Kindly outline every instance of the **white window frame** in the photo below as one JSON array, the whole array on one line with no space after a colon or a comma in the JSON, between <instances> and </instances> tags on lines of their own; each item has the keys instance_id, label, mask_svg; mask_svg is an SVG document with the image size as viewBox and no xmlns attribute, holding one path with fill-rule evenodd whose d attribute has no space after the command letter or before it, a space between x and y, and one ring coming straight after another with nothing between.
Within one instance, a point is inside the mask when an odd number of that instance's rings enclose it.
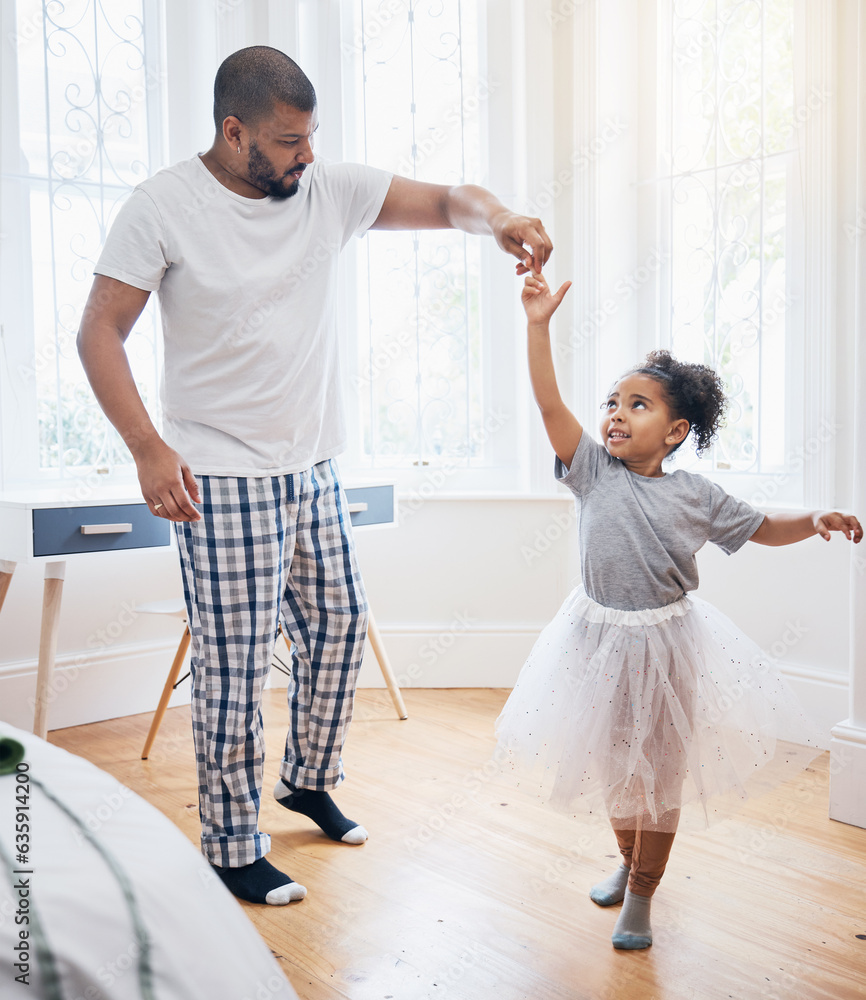
<instances>
[{"instance_id":1,"label":"white window frame","mask_svg":"<svg viewBox=\"0 0 866 1000\"><path fill-rule=\"evenodd\" d=\"M664 286L668 279L666 267L659 270L659 281L644 283L629 301L606 316L605 303L618 278L635 272L658 247L665 248L664 219L657 188L651 181L666 171L658 161L656 138L661 95L656 62L666 0L647 0L636 5L626 0L584 0L573 19L575 59L594 69L595 93L584 99L585 134L598 136L605 121L618 117L629 124L623 138L602 152L603 170L591 171L587 184L589 196L575 214L576 237L592 270L578 289L577 315L606 317L586 348L587 363L574 371L580 386L578 410L585 415L592 433L597 433L598 402L612 381L654 347L666 346ZM717 471L708 474L730 492L764 507L824 506L832 501L838 431L834 394L835 376L835 114L837 102L829 102L803 120L798 130L803 236L799 253L790 254L788 280L796 285L796 293L788 298L789 345L800 354L797 381L789 385L786 419L792 438L784 472L764 476ZM795 108L808 107L808 96L815 89L833 92L835 85L836 13L830 0L796 0L796 33L806 44L796 50ZM613 64L621 71L614 77L607 69ZM586 398L592 391L594 406Z\"/></svg>"},{"instance_id":2,"label":"white window frame","mask_svg":"<svg viewBox=\"0 0 866 1000\"><path fill-rule=\"evenodd\" d=\"M0 4L0 34L6 47L2 64L0 108L4 134L16 140L2 143L0 167L0 230L5 237L0 244L0 344L2 351L0 374L0 489L75 487L75 491L88 490L108 480L118 483L135 481L135 471L133 463L110 469L88 465L61 467L60 471L39 468L39 432L35 373L40 367L54 364L53 352L45 351L39 358L35 349L33 313L33 273L30 249L29 178L21 173L18 142L18 92L16 35L18 30L16 3ZM154 106L155 113L148 113L148 139L152 165L160 165L165 147L163 130L165 102L162 84L164 60L162 0L143 0L147 87L149 107ZM33 23L34 41L42 37L42 25Z\"/></svg>"},{"instance_id":3,"label":"white window frame","mask_svg":"<svg viewBox=\"0 0 866 1000\"><path fill-rule=\"evenodd\" d=\"M524 329L513 265L490 238L467 237L481 240L483 378L485 461L477 467L464 467L446 458L422 468L366 462L357 447L351 448L340 461L346 474L358 476L385 476L394 480L404 492L445 497L472 495L527 495L530 473L526 459L529 398L525 375ZM525 155L525 123L526 107L523 70L527 26L533 18L517 0L480 0L486 23L487 75L494 82L488 103L488 171L485 177L466 179L489 188L508 206L520 210L525 199L526 176L519 154ZM341 38L341 8L348 0L299 0L299 49L305 54L300 64L312 78L319 97L320 121L316 150L331 160L346 160L344 113L349 104L346 92L351 85L341 46L358 40ZM356 322L351 305L357 292L355 285L357 244L352 240L342 254L340 325L343 343L345 398L350 424L359 411L356 384ZM375 247L376 232L365 237ZM373 154L370 165L378 165Z\"/></svg>"}]
</instances>

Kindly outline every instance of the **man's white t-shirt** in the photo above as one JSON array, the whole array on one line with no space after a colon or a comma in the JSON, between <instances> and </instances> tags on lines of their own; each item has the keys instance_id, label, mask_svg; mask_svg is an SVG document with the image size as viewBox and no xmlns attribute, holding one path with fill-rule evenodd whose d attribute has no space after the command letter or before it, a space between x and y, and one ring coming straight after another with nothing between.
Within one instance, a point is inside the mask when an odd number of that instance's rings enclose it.
<instances>
[{"instance_id":1,"label":"man's white t-shirt","mask_svg":"<svg viewBox=\"0 0 866 1000\"><path fill-rule=\"evenodd\" d=\"M341 394L336 312L338 254L352 235L365 232L377 218L393 175L361 164L312 162L302 175L297 194L287 199L250 199L231 192L215 179L198 156L161 171L137 186L123 205L109 233L95 272L159 295L164 339L163 434L196 474L253 477L298 472L344 451L346 435Z\"/></svg>"}]
</instances>

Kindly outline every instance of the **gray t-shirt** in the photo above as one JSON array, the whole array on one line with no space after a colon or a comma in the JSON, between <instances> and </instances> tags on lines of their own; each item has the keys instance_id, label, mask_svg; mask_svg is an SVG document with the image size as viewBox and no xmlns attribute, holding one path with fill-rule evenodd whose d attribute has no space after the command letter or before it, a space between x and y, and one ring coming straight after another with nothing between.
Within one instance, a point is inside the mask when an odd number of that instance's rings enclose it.
<instances>
[{"instance_id":1,"label":"gray t-shirt","mask_svg":"<svg viewBox=\"0 0 866 1000\"><path fill-rule=\"evenodd\" d=\"M623 610L640 610L668 605L699 585L695 553L709 540L729 555L737 550L755 533L765 516L746 502L730 496L721 487L702 476L679 470L654 479L632 473L584 431L569 470L557 458L554 476L571 489L577 499L583 585L589 597L603 606Z\"/></svg>"}]
</instances>

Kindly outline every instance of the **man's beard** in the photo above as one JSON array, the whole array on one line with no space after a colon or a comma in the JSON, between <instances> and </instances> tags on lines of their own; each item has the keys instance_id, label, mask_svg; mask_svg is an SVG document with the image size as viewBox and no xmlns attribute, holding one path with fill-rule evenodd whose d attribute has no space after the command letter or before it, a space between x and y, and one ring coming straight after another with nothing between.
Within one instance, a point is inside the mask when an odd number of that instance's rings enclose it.
<instances>
[{"instance_id":1,"label":"man's beard","mask_svg":"<svg viewBox=\"0 0 866 1000\"><path fill-rule=\"evenodd\" d=\"M281 199L286 199L295 195L299 187L299 179L294 180L289 186L285 185L285 179L294 171L287 171L282 177L278 177L272 163L260 150L256 142L252 139L249 145L248 178L251 183L271 197ZM305 170L305 164L298 164L292 170Z\"/></svg>"}]
</instances>

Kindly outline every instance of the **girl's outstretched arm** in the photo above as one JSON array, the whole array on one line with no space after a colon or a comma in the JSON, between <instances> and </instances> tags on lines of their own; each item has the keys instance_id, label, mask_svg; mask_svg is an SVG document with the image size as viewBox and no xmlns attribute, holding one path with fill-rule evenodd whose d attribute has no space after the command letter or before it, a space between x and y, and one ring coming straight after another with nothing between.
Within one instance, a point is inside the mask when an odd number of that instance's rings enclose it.
<instances>
[{"instance_id":1,"label":"girl's outstretched arm","mask_svg":"<svg viewBox=\"0 0 866 1000\"><path fill-rule=\"evenodd\" d=\"M530 377L534 395L542 416L547 434L556 454L565 466L569 467L581 438L582 426L563 402L557 385L550 343L550 319L571 285L570 281L563 284L555 294L551 293L543 275L530 273L526 278L522 299L528 322L528 356Z\"/></svg>"},{"instance_id":2,"label":"girl's outstretched arm","mask_svg":"<svg viewBox=\"0 0 866 1000\"><path fill-rule=\"evenodd\" d=\"M756 543L773 546L785 545L801 541L818 533L826 540L830 540L832 531L841 531L850 540L858 544L863 536L863 530L858 519L852 515L844 515L838 512L825 512L816 511L802 514L768 514L750 540Z\"/></svg>"}]
</instances>

